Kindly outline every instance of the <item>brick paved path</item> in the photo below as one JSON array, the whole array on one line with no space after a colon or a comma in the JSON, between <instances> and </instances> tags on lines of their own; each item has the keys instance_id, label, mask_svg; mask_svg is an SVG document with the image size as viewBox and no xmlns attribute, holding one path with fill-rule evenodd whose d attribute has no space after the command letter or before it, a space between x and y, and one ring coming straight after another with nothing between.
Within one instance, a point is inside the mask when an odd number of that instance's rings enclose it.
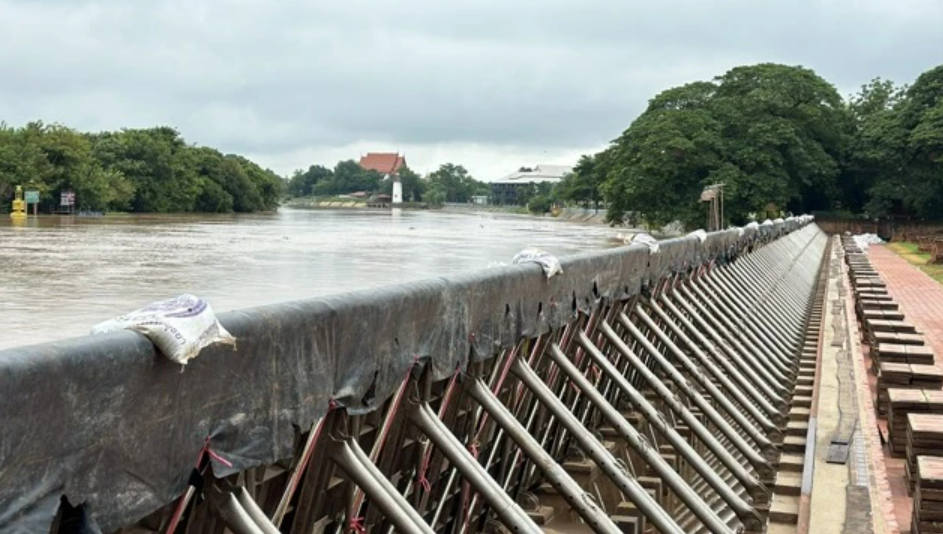
<instances>
[{"instance_id":1,"label":"brick paved path","mask_svg":"<svg viewBox=\"0 0 943 534\"><path fill-rule=\"evenodd\" d=\"M880 245L871 245L869 254L872 264L886 283L888 291L898 303L907 320L913 323L925 336L926 343L932 347L936 355L936 366L943 368L943 284L938 283L902 257Z\"/></svg>"},{"instance_id":2,"label":"brick paved path","mask_svg":"<svg viewBox=\"0 0 943 534\"><path fill-rule=\"evenodd\" d=\"M933 348L936 355L935 365L943 369L943 284L938 283L899 255L881 245L871 245L869 253L871 262L885 283L889 293L899 305L906 321L911 323L924 334L926 343ZM887 531L909 533L911 529L912 500L907 494L904 460L891 457L888 451L872 438L871 457L881 466L877 466L876 481L883 496L882 511L886 521ZM872 411L863 417L869 422L876 422L886 436L887 424L885 419L874 421ZM876 395L876 378L869 373L868 383L871 399ZM870 359L868 347L862 347L866 358Z\"/></svg>"}]
</instances>

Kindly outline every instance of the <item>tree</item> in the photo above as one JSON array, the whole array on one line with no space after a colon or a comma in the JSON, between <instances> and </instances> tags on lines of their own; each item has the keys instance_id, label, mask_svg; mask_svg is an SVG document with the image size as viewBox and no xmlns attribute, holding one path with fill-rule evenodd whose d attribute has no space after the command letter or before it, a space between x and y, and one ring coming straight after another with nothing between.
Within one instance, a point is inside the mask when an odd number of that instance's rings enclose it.
<instances>
[{"instance_id":1,"label":"tree","mask_svg":"<svg viewBox=\"0 0 943 534\"><path fill-rule=\"evenodd\" d=\"M896 86L893 81L876 77L867 84L862 85L858 94L848 96L848 107L855 121L860 123L877 114L892 110L899 103L905 98L907 86Z\"/></svg>"},{"instance_id":2,"label":"tree","mask_svg":"<svg viewBox=\"0 0 943 534\"><path fill-rule=\"evenodd\" d=\"M854 122L852 133L844 163L840 182L843 193L841 201L836 207L854 212L866 211L872 215L883 215L900 208L902 200L899 184L899 172L904 164L906 133L899 120L896 109L905 97L905 88L896 86L892 81L876 78L868 84L862 86L859 94L849 97L848 108Z\"/></svg>"},{"instance_id":3,"label":"tree","mask_svg":"<svg viewBox=\"0 0 943 534\"><path fill-rule=\"evenodd\" d=\"M910 87L895 88L890 82L876 82L862 88L862 92L850 101L858 123L850 153L848 173L850 180L866 193L861 195L866 211L872 216L904 215L937 218L943 213L943 86L943 65L924 72Z\"/></svg>"},{"instance_id":4,"label":"tree","mask_svg":"<svg viewBox=\"0 0 943 534\"><path fill-rule=\"evenodd\" d=\"M399 171L399 176L402 187L403 196L404 200L415 202L421 202L423 199L423 195L426 185L421 176L404 165Z\"/></svg>"},{"instance_id":5,"label":"tree","mask_svg":"<svg viewBox=\"0 0 943 534\"><path fill-rule=\"evenodd\" d=\"M264 211L272 211L277 209L280 199L284 192L285 182L282 177L270 169L264 168L252 161L242 156L234 154L230 154L225 157L236 162L241 168L258 193L260 201L259 210Z\"/></svg>"},{"instance_id":6,"label":"tree","mask_svg":"<svg viewBox=\"0 0 943 534\"><path fill-rule=\"evenodd\" d=\"M806 68L771 64L761 64L734 68L710 82L697 82L666 90L652 99L644 113L607 149L604 183L600 186L609 205L608 220L618 223L630 212L636 212L649 224L659 225L678 220L691 227L703 224L705 210L699 202L700 193L707 184L725 182L725 207L733 222L743 222L747 213L764 210L769 205L798 212L827 207L839 193L836 182L850 127L849 114L835 88Z\"/></svg>"},{"instance_id":7,"label":"tree","mask_svg":"<svg viewBox=\"0 0 943 534\"><path fill-rule=\"evenodd\" d=\"M382 178L378 172L371 170L363 169L355 160L346 160L337 163L331 176L320 179L312 188L312 193L317 196L324 196L362 192L373 192L378 189Z\"/></svg>"},{"instance_id":8,"label":"tree","mask_svg":"<svg viewBox=\"0 0 943 534\"><path fill-rule=\"evenodd\" d=\"M151 212L198 211L254 211L275 209L281 192L282 179L273 172L237 155L223 155L215 149L188 145L176 130L167 127L86 134L61 125L32 122L20 128L12 128L0 123L0 197L6 197L16 184L40 191L41 210L57 209L60 192L74 190L80 210L127 210Z\"/></svg>"},{"instance_id":9,"label":"tree","mask_svg":"<svg viewBox=\"0 0 943 534\"><path fill-rule=\"evenodd\" d=\"M688 224L695 224L703 220L697 200L704 183L709 181L713 172L721 168L722 156L722 126L709 109L684 106L665 105L666 98L656 98L657 106L648 108L615 142L611 149L613 162L602 189L609 206L606 217L613 222L621 222L629 213L636 212L649 224L662 225L678 220Z\"/></svg>"},{"instance_id":10,"label":"tree","mask_svg":"<svg viewBox=\"0 0 943 534\"><path fill-rule=\"evenodd\" d=\"M288 187L288 192L292 195L298 197L311 196L317 184L323 181L327 181L333 179L333 171L320 165L312 165L305 171L297 170L290 180Z\"/></svg>"},{"instance_id":11,"label":"tree","mask_svg":"<svg viewBox=\"0 0 943 534\"><path fill-rule=\"evenodd\" d=\"M488 190L487 185L474 179L463 166L450 163L445 163L429 176L429 188L435 187L439 188L444 196L444 202L463 203L470 202L472 196Z\"/></svg>"},{"instance_id":12,"label":"tree","mask_svg":"<svg viewBox=\"0 0 943 534\"><path fill-rule=\"evenodd\" d=\"M434 206L441 206L447 199L446 193L442 185L437 182L433 182L428 187L424 198L429 205Z\"/></svg>"},{"instance_id":13,"label":"tree","mask_svg":"<svg viewBox=\"0 0 943 534\"><path fill-rule=\"evenodd\" d=\"M595 208L603 197L601 186L605 181L609 170L611 157L611 150L607 149L597 154L582 156L571 173L567 174L557 185L555 194L561 201L589 205Z\"/></svg>"}]
</instances>

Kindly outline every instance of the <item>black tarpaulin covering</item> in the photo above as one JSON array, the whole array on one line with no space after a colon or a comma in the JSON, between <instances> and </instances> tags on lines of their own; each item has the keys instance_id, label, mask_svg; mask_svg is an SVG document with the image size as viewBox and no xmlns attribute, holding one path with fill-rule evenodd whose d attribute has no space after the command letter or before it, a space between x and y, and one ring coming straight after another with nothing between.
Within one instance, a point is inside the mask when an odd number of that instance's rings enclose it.
<instances>
[{"instance_id":1,"label":"black tarpaulin covering","mask_svg":"<svg viewBox=\"0 0 943 534\"><path fill-rule=\"evenodd\" d=\"M562 259L563 274L547 280L538 265L518 265L352 293L243 310L220 316L221 323L238 339L238 351L226 346L207 348L181 372L181 367L160 356L144 336L128 331L0 351L0 532L47 532L63 494L74 505L85 503L92 519L107 533L136 521L179 496L208 436L212 450L232 465L213 460L214 471L220 476L292 456L295 427L307 428L327 411L331 399L355 413L373 410L391 395L415 360L431 364L438 379L448 377L469 358L486 358L521 339L565 324L603 299L623 299L636 293L644 284L709 260L729 260L750 247L801 227L807 220L793 219L770 227L735 229L709 234L705 242L689 237L662 242L660 253L650 255L646 246L635 245Z\"/></svg>"}]
</instances>

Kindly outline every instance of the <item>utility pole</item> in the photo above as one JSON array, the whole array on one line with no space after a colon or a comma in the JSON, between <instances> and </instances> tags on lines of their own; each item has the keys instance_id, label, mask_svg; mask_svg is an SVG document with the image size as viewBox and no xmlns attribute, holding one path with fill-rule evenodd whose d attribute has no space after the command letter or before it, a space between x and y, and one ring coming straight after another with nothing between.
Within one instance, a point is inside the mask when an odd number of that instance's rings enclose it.
<instances>
[{"instance_id":1,"label":"utility pole","mask_svg":"<svg viewBox=\"0 0 943 534\"><path fill-rule=\"evenodd\" d=\"M724 209L723 205L724 187L725 184L722 182L706 186L703 190L700 196L700 202L708 202L707 217L707 231L717 231L723 229L724 223Z\"/></svg>"}]
</instances>

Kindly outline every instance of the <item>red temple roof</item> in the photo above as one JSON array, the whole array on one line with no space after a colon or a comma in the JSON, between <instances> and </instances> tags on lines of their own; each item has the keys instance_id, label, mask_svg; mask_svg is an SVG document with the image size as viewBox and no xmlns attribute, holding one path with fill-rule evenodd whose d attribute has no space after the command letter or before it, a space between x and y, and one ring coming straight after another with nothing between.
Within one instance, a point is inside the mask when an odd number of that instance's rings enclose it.
<instances>
[{"instance_id":1,"label":"red temple roof","mask_svg":"<svg viewBox=\"0 0 943 534\"><path fill-rule=\"evenodd\" d=\"M390 174L390 175L397 174L400 169L406 165L405 156L397 153L368 153L361 157L359 164L362 168L376 171L383 175Z\"/></svg>"}]
</instances>

